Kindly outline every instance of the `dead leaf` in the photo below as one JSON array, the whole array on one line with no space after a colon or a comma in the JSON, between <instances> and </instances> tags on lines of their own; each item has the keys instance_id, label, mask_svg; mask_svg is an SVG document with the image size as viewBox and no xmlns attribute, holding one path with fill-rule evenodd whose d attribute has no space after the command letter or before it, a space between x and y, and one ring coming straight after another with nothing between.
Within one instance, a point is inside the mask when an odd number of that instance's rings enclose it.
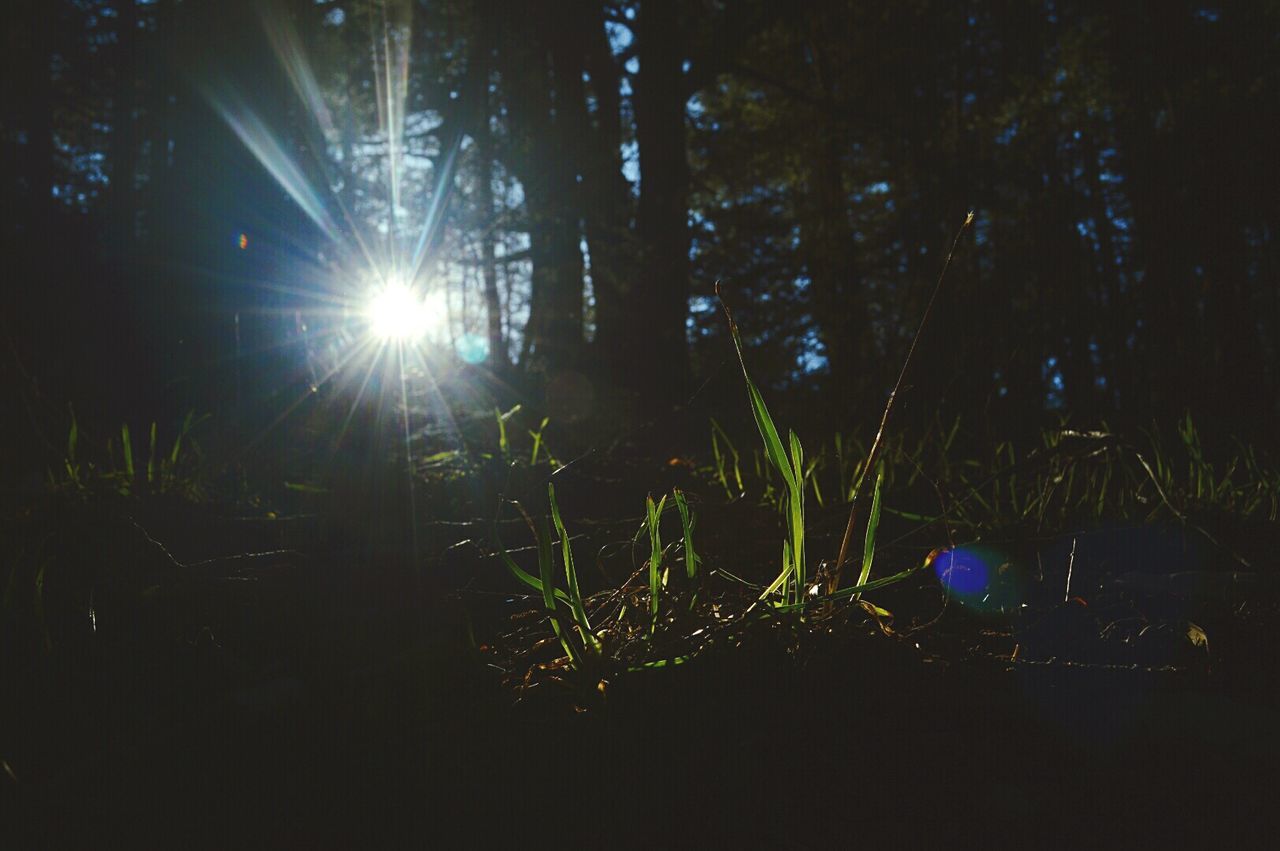
<instances>
[{"instance_id":1,"label":"dead leaf","mask_svg":"<svg viewBox=\"0 0 1280 851\"><path fill-rule=\"evenodd\" d=\"M1203 628L1192 622L1188 622L1186 634L1188 639L1194 646L1204 649L1207 654L1209 651L1209 644L1207 636Z\"/></svg>"}]
</instances>

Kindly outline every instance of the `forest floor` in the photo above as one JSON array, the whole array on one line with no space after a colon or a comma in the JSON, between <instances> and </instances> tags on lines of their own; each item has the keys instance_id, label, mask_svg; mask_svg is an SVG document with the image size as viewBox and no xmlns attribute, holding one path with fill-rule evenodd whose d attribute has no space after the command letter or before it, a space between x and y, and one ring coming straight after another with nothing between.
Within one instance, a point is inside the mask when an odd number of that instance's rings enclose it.
<instances>
[{"instance_id":1,"label":"forest floor","mask_svg":"<svg viewBox=\"0 0 1280 851\"><path fill-rule=\"evenodd\" d=\"M867 595L874 607L846 602L793 616L745 617L758 594L725 573L767 582L780 542L778 511L757 500L714 498L718 484L693 462L612 451L566 467L554 476L589 607L604 632L606 601L643 603L642 495L683 487L699 510L698 545L708 569L694 615L672 602L653 638L617 639L603 660L567 667L540 604L495 557L494 527L518 559L534 540L518 517L478 517L459 493L484 487L483 477L446 475L425 463L416 478L417 556L375 531L385 498L368 491L296 496L315 509L293 513L164 497L52 493L5 510L8 557L0 720L0 844L4 847L462 847L832 848L862 844L1025 847L1120 847L1159 841L1264 847L1280 823L1273 800L1280 745L1279 565L1174 557L1196 533L1176 524L1114 524L1085 533L984 538L1008 557L996 567L986 604L951 593L931 569ZM910 567L947 536L886 518L877 550L876 576ZM846 509L813 507L808 519L812 551L836 548ZM524 466L528 510L553 467ZM1005 567L1017 572L1018 597L990 606ZM1254 551L1273 546L1274 522L1253 523ZM493 487L520 492L509 476Z\"/></svg>"}]
</instances>

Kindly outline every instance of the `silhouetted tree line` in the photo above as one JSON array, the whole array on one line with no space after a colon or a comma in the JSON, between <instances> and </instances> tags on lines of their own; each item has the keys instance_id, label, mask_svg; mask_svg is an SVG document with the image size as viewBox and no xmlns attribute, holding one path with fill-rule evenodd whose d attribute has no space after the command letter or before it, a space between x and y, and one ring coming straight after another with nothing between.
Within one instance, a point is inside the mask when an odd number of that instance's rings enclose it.
<instances>
[{"instance_id":1,"label":"silhouetted tree line","mask_svg":"<svg viewBox=\"0 0 1280 851\"><path fill-rule=\"evenodd\" d=\"M909 383L916 407L1013 421L1059 410L1081 423L1114 416L1139 419L1193 410L1263 432L1280 413L1280 2L931 0L769 2L410 0L20 0L6 10L0 179L10 276L4 298L6 328L32 373L81 375L81 364L66 355L83 338L141 385L223 374L237 354L273 343L246 330L233 352L227 316L247 307L289 321L288 294L266 297L253 280L324 266L325 239L212 106L221 91L250 97L324 210L349 236L391 216L378 123L389 56L406 56L404 208L422 211L438 198L440 223L425 248L458 270L462 323L488 341L488 369L510 381L539 381L568 372L632 390L650 407L681 404L722 367L729 351L712 285L722 279L763 384L796 392L838 423L878 406L893 380L957 226L976 211ZM307 102L281 54L281 35L312 68L322 111ZM228 249L241 229L264 244L259 253Z\"/></svg>"}]
</instances>

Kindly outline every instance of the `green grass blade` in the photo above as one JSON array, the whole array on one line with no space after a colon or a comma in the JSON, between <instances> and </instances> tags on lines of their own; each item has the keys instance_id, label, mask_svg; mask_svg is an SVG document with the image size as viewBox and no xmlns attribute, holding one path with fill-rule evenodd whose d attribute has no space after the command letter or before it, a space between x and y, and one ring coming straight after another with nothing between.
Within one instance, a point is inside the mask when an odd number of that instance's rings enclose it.
<instances>
[{"instance_id":1,"label":"green grass blade","mask_svg":"<svg viewBox=\"0 0 1280 851\"><path fill-rule=\"evenodd\" d=\"M796 581L798 595L803 593L803 586L805 579L805 545L804 496L805 490L803 472L803 451L800 440L794 431L789 431L789 437L793 478L789 487L788 502L789 513L788 523L791 540L793 571Z\"/></svg>"},{"instance_id":2,"label":"green grass blade","mask_svg":"<svg viewBox=\"0 0 1280 851\"><path fill-rule=\"evenodd\" d=\"M548 483L548 494L554 527L561 540L562 557L564 564L570 608L585 646L595 651L599 651L599 643L592 632L581 594L569 536L563 522L555 496L554 484Z\"/></svg>"},{"instance_id":3,"label":"green grass blade","mask_svg":"<svg viewBox=\"0 0 1280 851\"><path fill-rule=\"evenodd\" d=\"M781 571L769 586L760 594L759 599L764 600L780 590L785 590L786 584L792 574L791 553L791 546L789 541L783 540L783 566Z\"/></svg>"},{"instance_id":4,"label":"green grass blade","mask_svg":"<svg viewBox=\"0 0 1280 851\"><path fill-rule=\"evenodd\" d=\"M673 492L676 505L680 515L683 535L686 575L690 585L693 589L690 595L689 608L693 609L697 600L697 591L695 585L697 579L699 558L695 551L693 541L693 533L695 518L690 514L685 494L677 487Z\"/></svg>"},{"instance_id":5,"label":"green grass blade","mask_svg":"<svg viewBox=\"0 0 1280 851\"><path fill-rule=\"evenodd\" d=\"M126 478L131 482L134 478L135 474L134 462L131 443L129 429L127 424L123 424L121 430L121 435Z\"/></svg>"},{"instance_id":6,"label":"green grass blade","mask_svg":"<svg viewBox=\"0 0 1280 851\"><path fill-rule=\"evenodd\" d=\"M875 539L881 515L882 489L884 478L884 464L880 463L877 470L877 474L872 497L872 503L867 523L861 572L856 585L862 586L867 583L872 567L875 550Z\"/></svg>"},{"instance_id":7,"label":"green grass blade","mask_svg":"<svg viewBox=\"0 0 1280 851\"><path fill-rule=\"evenodd\" d=\"M685 495L680 489L676 488L673 493L681 520L685 552L686 572L688 579L692 580L697 577L699 557L695 553L693 542L693 531L696 518L690 513Z\"/></svg>"},{"instance_id":8,"label":"green grass blade","mask_svg":"<svg viewBox=\"0 0 1280 851\"><path fill-rule=\"evenodd\" d=\"M729 436L715 418L711 418L713 445L713 452L717 452L719 448L718 444L722 441L727 449L728 455L732 462L734 481L737 489L736 493L731 491L725 475L721 469L722 484L731 499L742 495L745 491L745 486L742 476L739 453ZM718 468L722 466L723 459L722 455L717 455Z\"/></svg>"},{"instance_id":9,"label":"green grass blade","mask_svg":"<svg viewBox=\"0 0 1280 851\"><path fill-rule=\"evenodd\" d=\"M71 417L71 424L68 436L66 457L64 459L64 467L68 475L69 481L77 487L83 489L84 485L81 479L79 466L76 462L76 455L78 444L78 423L75 416L73 406L69 405ZM51 484L53 481L52 471L50 472Z\"/></svg>"},{"instance_id":10,"label":"green grass blade","mask_svg":"<svg viewBox=\"0 0 1280 851\"><path fill-rule=\"evenodd\" d=\"M779 575L766 591L764 597L781 589L784 602L792 590L797 601L804 593L803 585L805 576L805 545L804 502L805 480L802 445L794 431L789 432L789 448L784 446L762 396L752 380L747 369L738 328L722 298L722 304L729 322L731 336L748 391L753 414L769 464L782 476L786 494L777 504L787 521L788 539L784 548L784 563ZM794 589L787 584L791 576L795 578Z\"/></svg>"},{"instance_id":11,"label":"green grass blade","mask_svg":"<svg viewBox=\"0 0 1280 851\"><path fill-rule=\"evenodd\" d=\"M147 466L147 479L148 483L155 483L157 436L157 425L154 420L151 425L150 432L149 450Z\"/></svg>"},{"instance_id":12,"label":"green grass blade","mask_svg":"<svg viewBox=\"0 0 1280 851\"><path fill-rule=\"evenodd\" d=\"M521 569L511 557L499 538L495 524L492 534L495 549L507 570L518 581L545 597L545 590L543 582L538 578ZM556 598L568 605L570 601L567 593L553 588L553 592Z\"/></svg>"},{"instance_id":13,"label":"green grass blade","mask_svg":"<svg viewBox=\"0 0 1280 851\"><path fill-rule=\"evenodd\" d=\"M646 497L646 518L651 550L649 568L651 635L656 629L656 624L659 608L659 598L661 583L662 544L660 534L660 520L666 499L666 495L655 505L651 495Z\"/></svg>"},{"instance_id":14,"label":"green grass blade","mask_svg":"<svg viewBox=\"0 0 1280 851\"><path fill-rule=\"evenodd\" d=\"M836 592L800 601L792 604L780 606L778 610L782 612L796 611L811 605L837 601L859 596L865 592L876 590L893 585L910 577L929 565L930 561L926 560L920 564L895 574L850 587L841 589Z\"/></svg>"},{"instance_id":15,"label":"green grass blade","mask_svg":"<svg viewBox=\"0 0 1280 851\"><path fill-rule=\"evenodd\" d=\"M171 450L169 460L171 465L176 466L184 443L194 428L208 418L209 414L196 418L193 411L189 411L185 417L181 427Z\"/></svg>"},{"instance_id":16,"label":"green grass blade","mask_svg":"<svg viewBox=\"0 0 1280 851\"><path fill-rule=\"evenodd\" d=\"M726 458L720 447L716 431L714 417L711 421L713 426L711 437L712 450L717 479L725 491L727 499L733 500L734 496L726 475Z\"/></svg>"},{"instance_id":17,"label":"green grass blade","mask_svg":"<svg viewBox=\"0 0 1280 851\"><path fill-rule=\"evenodd\" d=\"M778 470L792 488L795 484L795 477L776 427L762 396L749 375L743 354L741 341L737 326L730 320L731 336L747 388L754 418L765 448L766 457Z\"/></svg>"},{"instance_id":18,"label":"green grass blade","mask_svg":"<svg viewBox=\"0 0 1280 851\"><path fill-rule=\"evenodd\" d=\"M813 459L808 464L803 478L807 483L811 483L814 493L816 499L820 508L825 508L825 503L819 483L819 477L816 472L823 457L821 454L820 456Z\"/></svg>"},{"instance_id":19,"label":"green grass blade","mask_svg":"<svg viewBox=\"0 0 1280 851\"><path fill-rule=\"evenodd\" d=\"M67 454L67 460L74 465L76 458L76 454L79 434L78 429L78 423L74 413L74 408L69 405L69 409L71 414L71 424L68 437Z\"/></svg>"},{"instance_id":20,"label":"green grass blade","mask_svg":"<svg viewBox=\"0 0 1280 851\"><path fill-rule=\"evenodd\" d=\"M499 408L494 408L494 413L499 435L499 449L504 458L510 457L510 446L507 435L506 428L506 422L515 414L521 410L521 405L517 404L505 413L501 412Z\"/></svg>"},{"instance_id":21,"label":"green grass blade","mask_svg":"<svg viewBox=\"0 0 1280 851\"><path fill-rule=\"evenodd\" d=\"M528 432L533 440L533 445L530 463L531 466L536 465L537 461L542 445L542 436L543 432L550 421L550 417L544 417L541 422L537 431L530 430Z\"/></svg>"},{"instance_id":22,"label":"green grass blade","mask_svg":"<svg viewBox=\"0 0 1280 851\"><path fill-rule=\"evenodd\" d=\"M556 605L557 598L554 580L554 564L552 538L551 532L545 517L540 517L537 532L537 539L538 558L544 605L549 613L553 631L570 660L570 663L576 667L578 659L567 634L562 626Z\"/></svg>"}]
</instances>

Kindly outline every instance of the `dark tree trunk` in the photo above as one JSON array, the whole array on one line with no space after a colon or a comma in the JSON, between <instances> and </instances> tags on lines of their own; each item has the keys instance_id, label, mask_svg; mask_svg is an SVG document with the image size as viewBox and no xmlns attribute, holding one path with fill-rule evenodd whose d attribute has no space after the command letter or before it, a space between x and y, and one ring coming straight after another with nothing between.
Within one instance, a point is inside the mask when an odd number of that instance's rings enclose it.
<instances>
[{"instance_id":1,"label":"dark tree trunk","mask_svg":"<svg viewBox=\"0 0 1280 851\"><path fill-rule=\"evenodd\" d=\"M510 363L506 340L503 333L502 310L498 287L495 248L496 215L493 191L493 168L494 152L491 128L490 75L495 22L491 3L484 0L478 4L476 44L473 55L472 84L475 100L473 118L478 160L478 203L480 215L483 294L485 307L488 349L487 366L494 375L503 375L509 371Z\"/></svg>"},{"instance_id":2,"label":"dark tree trunk","mask_svg":"<svg viewBox=\"0 0 1280 851\"><path fill-rule=\"evenodd\" d=\"M1117 259L1114 227L1100 174L1098 147L1093 133L1086 133L1083 138L1084 176L1088 197L1087 206L1089 217L1093 220L1096 234L1096 255L1092 266L1095 288L1101 298L1101 338L1099 342L1103 373L1107 383L1107 397L1111 404L1126 408L1133 405L1132 357L1127 354L1127 338L1133 327L1130 306L1122 287Z\"/></svg>"},{"instance_id":3,"label":"dark tree trunk","mask_svg":"<svg viewBox=\"0 0 1280 851\"><path fill-rule=\"evenodd\" d=\"M118 5L115 88L112 96L111 139L109 152L110 184L107 207L108 222L106 231L112 252L127 258L131 255L137 232L137 211L135 187L138 160L136 131L138 10L134 0L122 0Z\"/></svg>"},{"instance_id":4,"label":"dark tree trunk","mask_svg":"<svg viewBox=\"0 0 1280 851\"><path fill-rule=\"evenodd\" d=\"M1256 419L1256 414L1268 408L1267 379L1259 334L1259 313L1251 308L1244 260L1248 248L1242 244L1243 224L1230 221L1225 210L1222 215L1210 218L1205 226L1210 232L1207 242L1209 253L1204 266L1207 323L1214 343L1214 379L1211 383L1214 408L1233 422L1244 424Z\"/></svg>"},{"instance_id":5,"label":"dark tree trunk","mask_svg":"<svg viewBox=\"0 0 1280 851\"><path fill-rule=\"evenodd\" d=\"M1167 185L1178 166L1160 153L1169 145L1149 138L1137 148L1144 153L1133 164L1131 186L1136 234L1140 244L1143 275L1139 292L1144 320L1142 361L1147 369L1151 406L1156 414L1175 415L1188 408L1199 407L1203 377L1200 367L1201 337L1199 325L1199 296L1191 280L1192 263L1186 253L1191 241L1185 225L1186 206L1177 187Z\"/></svg>"},{"instance_id":6,"label":"dark tree trunk","mask_svg":"<svg viewBox=\"0 0 1280 851\"><path fill-rule=\"evenodd\" d=\"M688 166L686 158L685 97L682 76L679 4L676 0L644 0L639 11L638 32L640 71L636 89L635 106L641 177L638 225L643 250L639 290L633 296L633 333L627 350L645 403L666 408L684 401L687 391L689 365L686 335L689 293L689 234L687 224Z\"/></svg>"},{"instance_id":7,"label":"dark tree trunk","mask_svg":"<svg viewBox=\"0 0 1280 851\"><path fill-rule=\"evenodd\" d=\"M870 337L860 279L857 273L853 230L851 226L842 159L849 146L844 128L837 114L833 72L824 41L825 29L820 18L814 20L809 40L814 70L821 93L820 144L809 175L813 207L811 224L805 230L807 263L812 284L816 323L824 344L829 365L832 392L827 394L837 418L852 412L867 387Z\"/></svg>"},{"instance_id":8,"label":"dark tree trunk","mask_svg":"<svg viewBox=\"0 0 1280 851\"><path fill-rule=\"evenodd\" d=\"M523 183L529 224L532 289L525 344L531 363L522 363L523 368L550 373L579 364L583 344L583 260L580 248L580 228L574 202L578 189L563 119L556 112L556 88L575 72L568 68L555 69L549 46L536 30L531 44L528 31L508 31L504 50L498 54L505 60L503 77L509 88L508 112L513 140L512 167ZM544 14L545 21L556 21L556 15ZM581 64L576 70L580 84Z\"/></svg>"},{"instance_id":9,"label":"dark tree trunk","mask_svg":"<svg viewBox=\"0 0 1280 851\"><path fill-rule=\"evenodd\" d=\"M634 233L631 227L633 208L629 185L622 172L620 72L610 49L599 8L594 6L582 33L586 49L586 64L597 106L595 117L584 137L588 147L583 165L583 200L584 232L591 260L591 274L595 301L596 335L594 347L607 372L616 380L625 380L632 360L628 355L629 304L633 297L638 265Z\"/></svg>"},{"instance_id":10,"label":"dark tree trunk","mask_svg":"<svg viewBox=\"0 0 1280 851\"><path fill-rule=\"evenodd\" d=\"M30 247L45 246L52 233L55 205L52 192L54 182L53 93L51 69L56 29L58 25L56 11L46 6L44 0L32 0L28 14L31 28L30 63L24 70L29 76L25 89L26 126L28 138L25 170L27 179L29 211Z\"/></svg>"},{"instance_id":11,"label":"dark tree trunk","mask_svg":"<svg viewBox=\"0 0 1280 851\"><path fill-rule=\"evenodd\" d=\"M496 375L504 374L510 367L507 345L503 332L502 309L498 288L495 249L495 208L492 188L493 178L493 150L488 122L488 106L486 97L484 116L478 134L478 147L479 166L477 178L479 185L478 202L482 218L481 253L483 292L486 314L488 350L488 367Z\"/></svg>"}]
</instances>

